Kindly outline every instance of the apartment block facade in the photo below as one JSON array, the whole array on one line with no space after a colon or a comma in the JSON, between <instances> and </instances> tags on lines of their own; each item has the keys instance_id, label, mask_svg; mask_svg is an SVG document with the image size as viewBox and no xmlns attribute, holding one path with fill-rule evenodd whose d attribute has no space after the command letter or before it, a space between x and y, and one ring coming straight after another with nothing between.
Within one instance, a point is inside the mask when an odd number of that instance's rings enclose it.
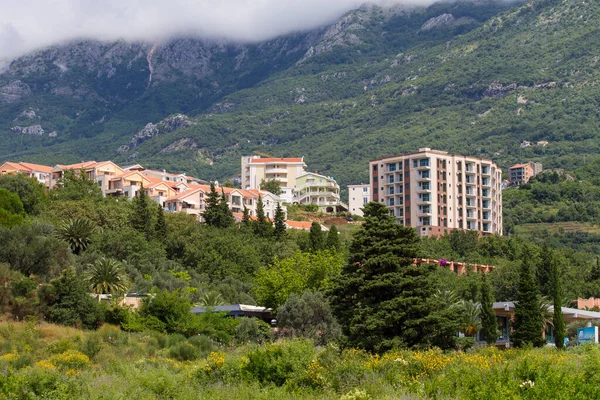
<instances>
[{"instance_id":1,"label":"apartment block facade","mask_svg":"<svg viewBox=\"0 0 600 400\"><path fill-rule=\"evenodd\" d=\"M542 172L543 168L541 163L528 162L523 164L516 164L509 168L509 176L511 184L515 185L519 185L524 183L528 183L531 178Z\"/></svg>"},{"instance_id":2,"label":"apartment block facade","mask_svg":"<svg viewBox=\"0 0 600 400\"><path fill-rule=\"evenodd\" d=\"M442 235L454 229L478 231L482 234L502 234L502 171L493 161L479 158L452 154L427 148L422 148L417 152L370 161L370 187L373 201L385 204L398 223L415 228L420 236L433 236Z\"/></svg>"},{"instance_id":3,"label":"apartment block facade","mask_svg":"<svg viewBox=\"0 0 600 400\"><path fill-rule=\"evenodd\" d=\"M359 185L348 185L348 210L351 214L356 215L363 216L362 207L371 201L371 188L369 184L363 184Z\"/></svg>"},{"instance_id":4,"label":"apartment block facade","mask_svg":"<svg viewBox=\"0 0 600 400\"><path fill-rule=\"evenodd\" d=\"M260 185L263 180L266 181L274 180L279 182L282 190L281 198L286 202L293 203L293 191L296 186L296 181L297 177L305 173L306 165L302 158L262 158L259 156L245 156L241 158L242 184L242 189L260 189Z\"/></svg>"}]
</instances>

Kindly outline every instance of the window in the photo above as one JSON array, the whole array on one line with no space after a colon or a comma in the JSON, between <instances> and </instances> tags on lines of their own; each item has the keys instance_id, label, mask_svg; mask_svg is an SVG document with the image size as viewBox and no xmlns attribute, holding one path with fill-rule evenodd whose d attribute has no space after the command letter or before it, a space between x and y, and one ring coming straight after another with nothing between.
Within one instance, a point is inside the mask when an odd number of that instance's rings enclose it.
<instances>
[{"instance_id":1,"label":"window","mask_svg":"<svg viewBox=\"0 0 600 400\"><path fill-rule=\"evenodd\" d=\"M363 188L363 193L368 193L368 188L366 187Z\"/></svg>"},{"instance_id":2,"label":"window","mask_svg":"<svg viewBox=\"0 0 600 400\"><path fill-rule=\"evenodd\" d=\"M396 163L391 163L393 164L388 164L388 171L391 172L396 171Z\"/></svg>"},{"instance_id":3,"label":"window","mask_svg":"<svg viewBox=\"0 0 600 400\"><path fill-rule=\"evenodd\" d=\"M389 201L389 206L394 206L394 198L390 198Z\"/></svg>"},{"instance_id":4,"label":"window","mask_svg":"<svg viewBox=\"0 0 600 400\"><path fill-rule=\"evenodd\" d=\"M368 202L368 198L363 198L363 205L367 204Z\"/></svg>"}]
</instances>

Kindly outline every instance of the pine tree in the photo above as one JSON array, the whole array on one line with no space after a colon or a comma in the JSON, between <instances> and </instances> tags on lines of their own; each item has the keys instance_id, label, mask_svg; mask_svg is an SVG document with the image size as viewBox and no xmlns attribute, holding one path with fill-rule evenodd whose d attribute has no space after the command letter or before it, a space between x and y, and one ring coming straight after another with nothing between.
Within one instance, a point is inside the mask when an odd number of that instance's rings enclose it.
<instances>
[{"instance_id":1,"label":"pine tree","mask_svg":"<svg viewBox=\"0 0 600 400\"><path fill-rule=\"evenodd\" d=\"M555 344L557 349L562 349L564 346L564 340L566 332L564 317L562 311L562 292L560 282L560 269L558 261L555 257L553 257L552 264L552 279L553 305L554 309L553 314L553 323Z\"/></svg>"},{"instance_id":2,"label":"pine tree","mask_svg":"<svg viewBox=\"0 0 600 400\"><path fill-rule=\"evenodd\" d=\"M155 228L155 237L160 240L165 240L167 235L167 227L165 219L164 211L161 205L159 203L157 210L157 216Z\"/></svg>"},{"instance_id":3,"label":"pine tree","mask_svg":"<svg viewBox=\"0 0 600 400\"><path fill-rule=\"evenodd\" d=\"M536 274L537 282L540 294L543 296L548 296L549 298L552 294L552 286L551 282L552 276L552 251L545 242L542 247L539 261L537 265Z\"/></svg>"},{"instance_id":4,"label":"pine tree","mask_svg":"<svg viewBox=\"0 0 600 400\"><path fill-rule=\"evenodd\" d=\"M380 352L396 347L424 345L434 345L445 348L453 346L455 333L458 329L458 316L454 310L442 310L433 296L436 288L431 277L436 269L435 265L413 265L413 259L418 256L419 246L419 239L414 229L397 224L384 204L372 202L364 206L365 222L355 235L350 248L351 257L339 276L332 284L329 294L333 310L341 325L347 341L347 345ZM447 318L452 313L453 318Z\"/></svg>"},{"instance_id":5,"label":"pine tree","mask_svg":"<svg viewBox=\"0 0 600 400\"><path fill-rule=\"evenodd\" d=\"M263 237L267 237L271 236L272 226L271 222L267 219L265 215L263 202L262 200L262 196L259 195L256 212L257 219L254 223L254 232L259 236Z\"/></svg>"},{"instance_id":6,"label":"pine tree","mask_svg":"<svg viewBox=\"0 0 600 400\"><path fill-rule=\"evenodd\" d=\"M138 195L133 198L132 203L133 208L130 220L132 227L140 232L145 233L147 238L151 238L153 236L155 223L154 218L154 210L146 193L142 184L138 193Z\"/></svg>"},{"instance_id":7,"label":"pine tree","mask_svg":"<svg viewBox=\"0 0 600 400\"><path fill-rule=\"evenodd\" d=\"M498 323L493 308L493 297L491 287L485 274L483 273L481 291L481 320L482 326L481 331L481 335L486 342L490 345L496 343L498 336Z\"/></svg>"},{"instance_id":8,"label":"pine tree","mask_svg":"<svg viewBox=\"0 0 600 400\"><path fill-rule=\"evenodd\" d=\"M327 235L326 244L325 248L331 249L337 251L339 250L341 246L340 241L339 234L336 226L332 225Z\"/></svg>"},{"instance_id":9,"label":"pine tree","mask_svg":"<svg viewBox=\"0 0 600 400\"><path fill-rule=\"evenodd\" d=\"M284 213L280 203L278 201L277 206L275 211L274 222L275 229L274 230L274 234L277 239L283 238L286 234L285 214Z\"/></svg>"},{"instance_id":10,"label":"pine tree","mask_svg":"<svg viewBox=\"0 0 600 400\"><path fill-rule=\"evenodd\" d=\"M207 225L211 225L212 226L216 225L219 218L220 210L219 204L220 198L219 194L216 190L214 183L211 182L210 188L210 192L207 197L205 202L206 204L205 210L202 214L202 216Z\"/></svg>"},{"instance_id":11,"label":"pine tree","mask_svg":"<svg viewBox=\"0 0 600 400\"><path fill-rule=\"evenodd\" d=\"M530 253L528 250L523 256L521 267L515 307L514 332L512 336L512 342L517 347L521 347L529 345L536 347L543 346L545 342L542 335L543 327L538 289L531 270L530 261Z\"/></svg>"},{"instance_id":12,"label":"pine tree","mask_svg":"<svg viewBox=\"0 0 600 400\"><path fill-rule=\"evenodd\" d=\"M309 234L310 247L313 252L316 252L324 249L325 245L325 240L323 232L320 224L316 222L312 222Z\"/></svg>"}]
</instances>

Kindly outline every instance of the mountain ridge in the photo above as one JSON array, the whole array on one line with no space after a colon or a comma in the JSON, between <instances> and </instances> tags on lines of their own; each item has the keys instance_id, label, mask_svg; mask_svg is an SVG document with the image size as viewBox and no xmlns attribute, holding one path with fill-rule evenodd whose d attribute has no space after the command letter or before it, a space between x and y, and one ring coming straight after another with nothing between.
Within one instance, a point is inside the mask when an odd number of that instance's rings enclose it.
<instances>
[{"instance_id":1,"label":"mountain ridge","mask_svg":"<svg viewBox=\"0 0 600 400\"><path fill-rule=\"evenodd\" d=\"M84 126L89 136L75 134L60 142L60 129L54 145L45 137L20 137L21 144L0 145L0 157L30 157L36 161L57 160L65 156L106 158L193 173L209 179L225 179L239 173L239 155L260 151L280 156L305 155L310 168L332 175L344 184L368 180L367 160L426 146L491 158L506 166L515 161L533 159L555 167L578 167L577 154L593 154L598 148L598 123L594 105L599 102L592 87L598 82L597 64L600 50L594 18L600 16L597 4L540 0L503 7L484 2L478 7L463 3L436 4L427 8L384 15L377 9L359 9L343 17L348 27L360 20L361 27L347 31L329 27L313 32L271 42L271 48L249 48L245 51L232 47L210 53L219 68L219 81L201 88L213 96L201 108L185 102L187 94L199 92L191 83L163 86L161 93L136 100L134 108L123 107L102 120L104 114L88 118ZM182 129L156 136L118 154L148 123L158 124L171 114L184 113L195 123ZM236 71L236 59L256 60L261 51L280 55L281 67L262 73L260 61ZM476 21L465 24L444 23L424 32L420 30L429 20L447 14L455 20ZM519 148L523 140L549 140L547 147ZM28 104L13 105L11 122L2 124L7 129ZM321 45L323 50L303 60L310 48ZM243 87L243 78L254 72L258 78ZM158 71L157 79L173 79L173 75ZM34 146L49 143L43 154ZM157 112L160 103L168 101L168 106ZM82 151L92 142L95 151ZM297 49L281 56L282 49ZM369 18L355 17L368 12ZM9 106L0 106L3 114ZM227 57L217 58L227 50ZM329 31L337 35L322 36Z\"/></svg>"}]
</instances>

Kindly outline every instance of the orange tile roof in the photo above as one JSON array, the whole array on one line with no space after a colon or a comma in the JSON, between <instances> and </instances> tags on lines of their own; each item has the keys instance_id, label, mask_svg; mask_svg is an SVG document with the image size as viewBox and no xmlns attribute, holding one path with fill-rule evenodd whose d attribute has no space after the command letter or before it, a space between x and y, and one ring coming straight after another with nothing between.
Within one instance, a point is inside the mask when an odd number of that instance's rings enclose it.
<instances>
[{"instance_id":1,"label":"orange tile roof","mask_svg":"<svg viewBox=\"0 0 600 400\"><path fill-rule=\"evenodd\" d=\"M13 169L18 170L22 167L22 166L17 163L7 161L1 166L5 166L5 165Z\"/></svg>"},{"instance_id":2,"label":"orange tile roof","mask_svg":"<svg viewBox=\"0 0 600 400\"><path fill-rule=\"evenodd\" d=\"M303 158L253 158L250 163L260 163L275 162L294 163L298 163L303 162Z\"/></svg>"},{"instance_id":3,"label":"orange tile roof","mask_svg":"<svg viewBox=\"0 0 600 400\"><path fill-rule=\"evenodd\" d=\"M49 166L35 164L31 163L19 162L19 165L23 166L32 170L41 171L39 172L49 173L51 172L53 168Z\"/></svg>"},{"instance_id":4,"label":"orange tile roof","mask_svg":"<svg viewBox=\"0 0 600 400\"><path fill-rule=\"evenodd\" d=\"M168 201L179 200L183 198L187 197L196 193L200 191L205 191L201 188L198 188L194 189L188 190L171 197L166 200Z\"/></svg>"},{"instance_id":5,"label":"orange tile roof","mask_svg":"<svg viewBox=\"0 0 600 400\"><path fill-rule=\"evenodd\" d=\"M87 168L96 164L97 164L96 161L86 161L88 162L75 163L77 164L63 165L60 164L56 166L60 168L63 169L76 169Z\"/></svg>"},{"instance_id":6,"label":"orange tile roof","mask_svg":"<svg viewBox=\"0 0 600 400\"><path fill-rule=\"evenodd\" d=\"M312 226L312 222L310 221L298 221L286 220L285 222L288 227L298 229L303 229L307 230L311 228Z\"/></svg>"},{"instance_id":7,"label":"orange tile roof","mask_svg":"<svg viewBox=\"0 0 600 400\"><path fill-rule=\"evenodd\" d=\"M518 164L514 165L508 169L512 169L523 168L530 166L529 164L525 163L523 164Z\"/></svg>"}]
</instances>

